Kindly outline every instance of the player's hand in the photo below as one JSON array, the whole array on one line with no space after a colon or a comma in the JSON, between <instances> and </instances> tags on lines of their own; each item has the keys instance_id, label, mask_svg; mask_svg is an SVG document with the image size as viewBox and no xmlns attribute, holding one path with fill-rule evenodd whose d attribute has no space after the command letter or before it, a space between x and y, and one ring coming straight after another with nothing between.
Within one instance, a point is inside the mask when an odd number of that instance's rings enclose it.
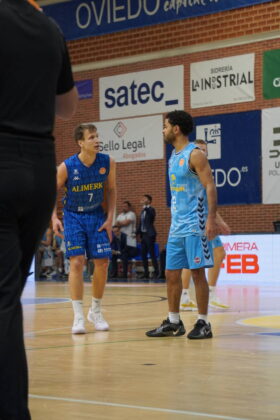
<instances>
[{"instance_id":1,"label":"player's hand","mask_svg":"<svg viewBox=\"0 0 280 420\"><path fill-rule=\"evenodd\" d=\"M206 229L205 233L208 240L210 241L214 239L218 234L218 226L216 220L216 218L211 217L208 217L206 224Z\"/></svg>"},{"instance_id":2,"label":"player's hand","mask_svg":"<svg viewBox=\"0 0 280 420\"><path fill-rule=\"evenodd\" d=\"M53 232L54 230L55 235L59 236L60 238L64 239L64 236L62 232L64 232L64 230L62 222L56 217L54 218L52 218Z\"/></svg>"},{"instance_id":3,"label":"player's hand","mask_svg":"<svg viewBox=\"0 0 280 420\"><path fill-rule=\"evenodd\" d=\"M103 230L106 230L107 234L109 238L110 244L112 241L112 222L108 220L106 220L103 224L98 230L99 232Z\"/></svg>"}]
</instances>

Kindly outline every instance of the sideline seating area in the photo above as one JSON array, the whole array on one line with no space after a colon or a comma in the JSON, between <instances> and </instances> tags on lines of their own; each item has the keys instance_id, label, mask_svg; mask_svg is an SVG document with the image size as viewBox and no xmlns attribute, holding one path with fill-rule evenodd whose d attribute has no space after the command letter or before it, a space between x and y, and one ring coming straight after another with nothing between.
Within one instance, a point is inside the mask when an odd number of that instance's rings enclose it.
<instances>
[{"instance_id":1,"label":"sideline seating area","mask_svg":"<svg viewBox=\"0 0 280 420\"><path fill-rule=\"evenodd\" d=\"M49 247L43 252L43 257L41 261L41 268L39 265L38 258L35 258L35 276L36 280L59 281L68 281L69 265L69 260L64 257L64 268L63 273L59 272L56 266L56 253L54 248ZM128 270L128 277L127 281L137 280L144 272L143 267L141 253L141 244L137 244L138 254L133 258L129 259ZM94 268L93 262L89 261L85 266L83 276L85 282L90 282L93 274ZM151 257L149 253L148 255L149 269L150 279L152 279L154 270L151 261ZM157 259L159 260L160 252L158 243L155 243L155 254ZM118 259L119 270L118 271L120 274L122 271L122 263L121 259ZM42 276L42 270L46 267L48 268ZM109 277L108 281L115 281L118 279L113 279ZM123 279L119 276L118 280L120 281Z\"/></svg>"},{"instance_id":2,"label":"sideline seating area","mask_svg":"<svg viewBox=\"0 0 280 420\"><path fill-rule=\"evenodd\" d=\"M138 254L134 257L129 259L128 270L128 281L131 281L136 279L144 272L141 254L141 244L137 244ZM152 278L153 272L153 267L151 263L151 257L149 253L148 252L147 258L148 256L150 278ZM156 259L159 260L160 251L159 248L159 244L155 242L154 246ZM118 272L122 272L121 267L122 263L121 259L118 259L118 261L119 267ZM112 279L108 279L111 280L112 282Z\"/></svg>"}]
</instances>

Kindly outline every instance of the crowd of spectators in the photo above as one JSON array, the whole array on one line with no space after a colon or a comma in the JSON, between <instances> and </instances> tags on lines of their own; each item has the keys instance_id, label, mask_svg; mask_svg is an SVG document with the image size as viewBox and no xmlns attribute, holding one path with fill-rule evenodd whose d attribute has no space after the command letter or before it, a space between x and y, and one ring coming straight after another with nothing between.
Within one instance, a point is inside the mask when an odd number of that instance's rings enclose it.
<instances>
[{"instance_id":1,"label":"crowd of spectators","mask_svg":"<svg viewBox=\"0 0 280 420\"><path fill-rule=\"evenodd\" d=\"M66 280L69 272L69 261L64 257L65 251L65 245L64 240L54 234L50 226L46 231L42 239L36 255L36 263L38 266L38 277L41 279L49 279Z\"/></svg>"}]
</instances>

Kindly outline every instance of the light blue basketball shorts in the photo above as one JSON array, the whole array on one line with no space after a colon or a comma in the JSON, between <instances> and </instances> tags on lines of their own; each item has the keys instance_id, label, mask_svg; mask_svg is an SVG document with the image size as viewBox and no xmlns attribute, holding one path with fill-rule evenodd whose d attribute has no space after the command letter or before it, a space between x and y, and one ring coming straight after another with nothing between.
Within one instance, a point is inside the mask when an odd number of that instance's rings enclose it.
<instances>
[{"instance_id":1,"label":"light blue basketball shorts","mask_svg":"<svg viewBox=\"0 0 280 420\"><path fill-rule=\"evenodd\" d=\"M221 240L219 236L217 236L211 241L212 247L213 249L219 247L223 247L222 241Z\"/></svg>"},{"instance_id":2,"label":"light blue basketball shorts","mask_svg":"<svg viewBox=\"0 0 280 420\"><path fill-rule=\"evenodd\" d=\"M208 268L213 267L213 255L211 242L207 240L206 236L195 236L190 235L185 237L169 237L168 239L166 251L166 270L173 270L186 268L189 269Z\"/></svg>"}]
</instances>

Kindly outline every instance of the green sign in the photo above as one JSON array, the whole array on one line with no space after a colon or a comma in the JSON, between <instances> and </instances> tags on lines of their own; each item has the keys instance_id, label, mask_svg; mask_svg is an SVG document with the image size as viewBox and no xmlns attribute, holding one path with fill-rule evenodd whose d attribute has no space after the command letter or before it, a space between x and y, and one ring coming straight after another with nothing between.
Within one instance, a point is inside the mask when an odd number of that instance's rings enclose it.
<instances>
[{"instance_id":1,"label":"green sign","mask_svg":"<svg viewBox=\"0 0 280 420\"><path fill-rule=\"evenodd\" d=\"M280 98L280 49L276 49L274 50L266 51L263 55L263 95L265 99Z\"/></svg>"}]
</instances>

